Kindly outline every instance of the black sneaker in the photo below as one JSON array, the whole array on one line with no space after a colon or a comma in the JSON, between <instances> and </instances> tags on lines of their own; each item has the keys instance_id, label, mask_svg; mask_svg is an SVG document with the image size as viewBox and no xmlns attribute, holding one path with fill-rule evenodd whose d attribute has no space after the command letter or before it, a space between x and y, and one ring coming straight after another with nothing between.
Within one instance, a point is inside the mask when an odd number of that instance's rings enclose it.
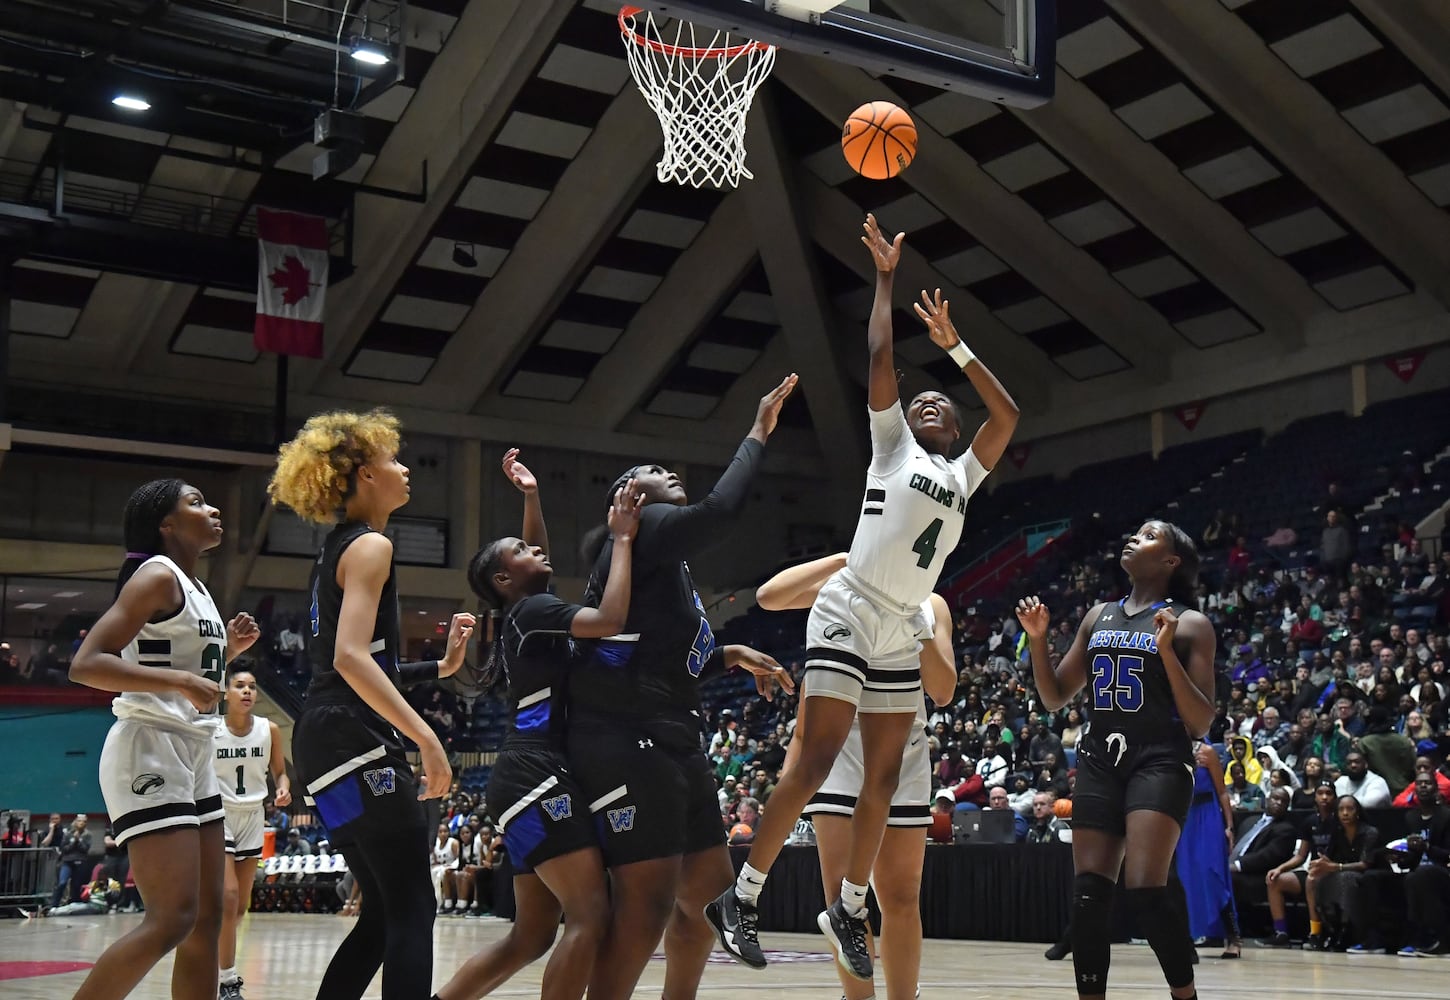
<instances>
[{"instance_id":1,"label":"black sneaker","mask_svg":"<svg viewBox=\"0 0 1450 1000\"><path fill-rule=\"evenodd\" d=\"M765 969L767 963L758 941L758 912L755 906L740 900L733 886L705 907L705 917L714 929L722 948L737 961L753 969Z\"/></svg>"},{"instance_id":2,"label":"black sneaker","mask_svg":"<svg viewBox=\"0 0 1450 1000\"><path fill-rule=\"evenodd\" d=\"M874 973L872 956L868 944L866 915L864 911L860 917L853 918L846 914L842 903L839 899L817 916L817 923L822 933L832 940L836 950L838 962L847 973L858 980L872 981Z\"/></svg>"},{"instance_id":3,"label":"black sneaker","mask_svg":"<svg viewBox=\"0 0 1450 1000\"><path fill-rule=\"evenodd\" d=\"M1260 939L1259 943L1261 947L1272 948L1287 948L1291 946L1291 940L1288 934L1284 932L1278 932L1268 938Z\"/></svg>"},{"instance_id":4,"label":"black sneaker","mask_svg":"<svg viewBox=\"0 0 1450 1000\"><path fill-rule=\"evenodd\" d=\"M1062 961L1071 951L1071 945L1061 942L1057 942L1044 952L1044 957L1050 961Z\"/></svg>"},{"instance_id":5,"label":"black sneaker","mask_svg":"<svg viewBox=\"0 0 1450 1000\"><path fill-rule=\"evenodd\" d=\"M243 981L239 978L227 983L221 983L219 989L219 1000L244 1000L241 990Z\"/></svg>"},{"instance_id":6,"label":"black sneaker","mask_svg":"<svg viewBox=\"0 0 1450 1000\"><path fill-rule=\"evenodd\" d=\"M1429 958L1442 957L1450 954L1450 943L1441 941L1425 947L1418 947L1414 949L1415 956Z\"/></svg>"},{"instance_id":7,"label":"black sneaker","mask_svg":"<svg viewBox=\"0 0 1450 1000\"><path fill-rule=\"evenodd\" d=\"M1330 950L1330 944L1322 933L1320 934L1310 934L1304 944L1304 950L1319 952L1326 952Z\"/></svg>"}]
</instances>

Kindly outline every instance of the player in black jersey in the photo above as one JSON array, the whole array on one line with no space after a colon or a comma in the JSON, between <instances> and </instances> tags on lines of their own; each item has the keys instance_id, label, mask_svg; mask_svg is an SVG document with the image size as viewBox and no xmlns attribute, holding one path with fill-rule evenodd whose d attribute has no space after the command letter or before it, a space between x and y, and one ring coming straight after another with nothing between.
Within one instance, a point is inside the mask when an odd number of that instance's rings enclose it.
<instances>
[{"instance_id":1,"label":"player in black jersey","mask_svg":"<svg viewBox=\"0 0 1450 1000\"><path fill-rule=\"evenodd\" d=\"M629 617L622 633L598 642L590 660L571 675L569 693L569 763L601 832L604 858L611 875L613 911L609 935L601 953L608 956L589 985L590 1000L623 1000L629 996L663 933L667 960L664 995L672 1000L689 1000L694 996L715 936L703 917L704 907L734 880L712 770L701 750L700 678L718 665L744 667L754 673L763 694L772 678L789 684L789 675L773 660L743 646L718 649L685 561L720 543L741 512L781 407L797 382L793 374L761 399L752 429L707 498L690 505L679 478L658 465L637 466L622 475L609 492L634 477L646 499L634 552L634 576ZM595 558L585 603L597 603L609 581L612 553L607 539Z\"/></svg>"},{"instance_id":2,"label":"player in black jersey","mask_svg":"<svg viewBox=\"0 0 1450 1000\"><path fill-rule=\"evenodd\" d=\"M542 1000L576 1000L584 995L608 926L610 906L602 858L585 799L571 775L564 757L564 700L570 672L580 658L574 639L598 639L621 631L629 609L633 539L639 524L641 496L633 479L617 489L607 517L613 543L609 581L597 609L564 602L547 591L552 573L537 481L512 448L503 456L504 473L526 497L522 538L501 538L482 547L469 562L469 584L481 601L503 612L479 686L486 690L505 680L512 725L492 770L486 798L496 816L514 872L515 922L507 935L472 956L436 995L441 1000L475 1000L508 980L513 974L548 951L563 915L565 931L542 976Z\"/></svg>"},{"instance_id":3,"label":"player in black jersey","mask_svg":"<svg viewBox=\"0 0 1450 1000\"><path fill-rule=\"evenodd\" d=\"M453 615L443 661L400 664L400 615L391 541L382 533L391 514L409 501L408 470L398 461L399 423L393 415L377 410L364 414L337 412L312 416L294 439L281 447L268 494L314 524L336 524L324 541L311 578L312 683L293 735L294 761L307 794L368 901L356 925L338 948L319 987L318 996L327 1000L357 1000L382 966L384 1000L425 1000L429 995L432 972L434 897L429 870L429 829L420 800L448 793L452 772L437 736L403 697L399 686L448 676L459 669L475 622L472 614ZM404 735L419 745L424 774L418 782L405 756Z\"/></svg>"},{"instance_id":4,"label":"player in black jersey","mask_svg":"<svg viewBox=\"0 0 1450 1000\"><path fill-rule=\"evenodd\" d=\"M1196 998L1192 965L1195 955L1183 906L1167 889L1170 865L1192 797L1194 768L1191 739L1203 737L1213 720L1215 635L1209 620L1193 608L1199 558L1191 538L1176 526L1156 520L1144 523L1125 545L1120 561L1131 582L1131 594L1118 602L1097 604L1083 619L1073 644L1054 671L1047 646L1048 610L1036 596L1020 600L1016 613L1029 639L1035 682L1044 708L1057 711L1085 687L1089 687L1091 722L1078 745L1077 781L1073 805L1075 878L1072 941L1077 990L1082 998L1105 996L1109 965L1113 887L1121 868L1129 899L1137 911L1175 999Z\"/></svg>"}]
</instances>

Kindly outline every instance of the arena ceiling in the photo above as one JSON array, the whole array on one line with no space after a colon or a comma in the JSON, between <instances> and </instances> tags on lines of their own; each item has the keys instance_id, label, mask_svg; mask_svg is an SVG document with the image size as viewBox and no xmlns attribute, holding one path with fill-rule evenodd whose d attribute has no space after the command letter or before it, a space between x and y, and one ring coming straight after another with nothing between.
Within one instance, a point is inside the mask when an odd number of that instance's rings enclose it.
<instances>
[{"instance_id":1,"label":"arena ceiling","mask_svg":"<svg viewBox=\"0 0 1450 1000\"><path fill-rule=\"evenodd\" d=\"M971 389L905 310L915 289L942 286L968 339L1024 404L1028 434L1069 428L1087 410L1112 417L1311 370L1326 348L1367 357L1396 349L1395 331L1444 312L1450 288L1450 6L1436 0L1060 0L1057 98L1027 112L784 52L752 118L748 162L757 179L733 191L694 191L655 182L660 128L630 80L611 4L594 0L410 0L398 32L406 51L401 67L361 67L342 52L325 11L278 29L282 0L5 0L0 9L0 247L12 254L10 381L46 392L121 392L265 412L277 370L251 346L256 256L251 209L266 204L326 214L336 235L324 361L291 364L293 411L340 401L393 404L424 429L617 451L664 439L669 455L725 454L749 420L757 397L789 370L801 371L803 400L787 412L789 448L857 479L871 267L856 238L866 210L910 236L898 286L898 360L909 388L942 387L971 405ZM922 132L918 161L896 181L869 182L852 175L838 152L839 121L872 98L907 105ZM338 176L314 182L311 120L335 97L364 116L359 160ZM990 0L874 0L907 20L961 33ZM108 103L123 88L145 87L153 108L141 115ZM384 33L390 0L368 0Z\"/></svg>"}]
</instances>

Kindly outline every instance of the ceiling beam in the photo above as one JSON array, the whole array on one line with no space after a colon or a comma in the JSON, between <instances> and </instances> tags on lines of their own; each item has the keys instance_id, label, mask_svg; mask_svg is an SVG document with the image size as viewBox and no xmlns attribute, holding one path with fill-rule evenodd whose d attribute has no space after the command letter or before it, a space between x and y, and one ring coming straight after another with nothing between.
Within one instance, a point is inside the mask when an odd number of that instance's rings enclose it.
<instances>
[{"instance_id":1,"label":"ceiling beam","mask_svg":"<svg viewBox=\"0 0 1450 1000\"><path fill-rule=\"evenodd\" d=\"M898 270L898 306L909 309L919 290L941 289L950 302L955 325L973 350L998 374L1025 413L1046 411L1052 387L1063 384L1067 378L1038 349L991 314L981 302L946 279L913 245L908 232ZM868 283L875 280L875 267L858 238L862 218L858 207L845 195L814 178L801 177L799 192L812 228L812 236L819 245ZM915 384L919 381L940 388L961 405L975 407L978 403L965 394L966 377L947 387L901 359L898 340L898 365Z\"/></svg>"},{"instance_id":2,"label":"ceiling beam","mask_svg":"<svg viewBox=\"0 0 1450 1000\"><path fill-rule=\"evenodd\" d=\"M1231 214L1207 197L1152 145L1143 140L1086 87L1066 73L1059 73L1054 101L1031 111L1013 111L1036 133L1253 318L1285 349L1303 345L1305 325L1324 305L1300 275L1251 236ZM964 3L939 0L891 0L891 5L908 21L944 30L955 24L962 31L973 9L993 10L985 0Z\"/></svg>"},{"instance_id":3,"label":"ceiling beam","mask_svg":"<svg viewBox=\"0 0 1450 1000\"><path fill-rule=\"evenodd\" d=\"M863 414L859 412L847 387L842 350L828 320L833 310L816 269L808 229L801 217L798 198L798 179L781 132L781 126L769 92L758 93L749 125L750 166L755 176L745 187L745 207L770 286L775 309L802 392L832 481L835 514L857 504L861 478L869 457L862 444Z\"/></svg>"},{"instance_id":4,"label":"ceiling beam","mask_svg":"<svg viewBox=\"0 0 1450 1000\"><path fill-rule=\"evenodd\" d=\"M1441 0L1353 0L1355 6L1408 58L1444 93L1450 94L1450 8Z\"/></svg>"},{"instance_id":5,"label":"ceiling beam","mask_svg":"<svg viewBox=\"0 0 1450 1000\"><path fill-rule=\"evenodd\" d=\"M1098 262L1064 238L1024 201L1012 195L955 144L921 120L916 122L920 148L910 170L902 176L912 187L1028 281L1151 380L1160 380L1168 375L1168 358L1174 349L1187 343L1163 317L1111 278ZM774 74L833 123L843 120L853 108L881 96L881 85L859 69L836 63L789 58L781 54Z\"/></svg>"},{"instance_id":6,"label":"ceiling beam","mask_svg":"<svg viewBox=\"0 0 1450 1000\"><path fill-rule=\"evenodd\" d=\"M350 281L335 288L328 298L326 356L319 360L293 359L291 385L313 392L328 391L348 395L340 369L383 306L435 224L470 176L474 163L510 111L513 102L575 3L571 0L494 0L468 5L367 175L371 185L406 190L417 187L420 165L426 160L434 183L426 204L359 194L353 258L363 263Z\"/></svg>"},{"instance_id":7,"label":"ceiling beam","mask_svg":"<svg viewBox=\"0 0 1450 1000\"><path fill-rule=\"evenodd\" d=\"M703 324L715 316L737 287L756 256L755 246L740 230L745 196L738 192L721 201L706 225L679 257L611 349L598 363L572 403L581 417L600 427L618 428L669 369Z\"/></svg>"},{"instance_id":8,"label":"ceiling beam","mask_svg":"<svg viewBox=\"0 0 1450 1000\"><path fill-rule=\"evenodd\" d=\"M1329 205L1388 260L1443 303L1450 304L1450 221L1381 153L1367 142L1317 91L1282 62L1243 21L1217 3L1162 3L1157 0L1109 0L1111 6Z\"/></svg>"},{"instance_id":9,"label":"ceiling beam","mask_svg":"<svg viewBox=\"0 0 1450 1000\"><path fill-rule=\"evenodd\" d=\"M564 296L568 294L631 207L659 150L661 140L657 121L633 86L625 88L616 96L539 211L443 349L425 385L429 391L458 399L472 411L494 393Z\"/></svg>"}]
</instances>

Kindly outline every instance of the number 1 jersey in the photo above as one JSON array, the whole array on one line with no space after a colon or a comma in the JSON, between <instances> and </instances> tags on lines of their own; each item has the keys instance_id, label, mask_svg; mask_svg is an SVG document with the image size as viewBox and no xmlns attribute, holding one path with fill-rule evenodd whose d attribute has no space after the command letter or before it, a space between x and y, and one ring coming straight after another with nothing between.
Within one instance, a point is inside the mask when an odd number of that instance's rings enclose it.
<instances>
[{"instance_id":1,"label":"number 1 jersey","mask_svg":"<svg viewBox=\"0 0 1450 1000\"><path fill-rule=\"evenodd\" d=\"M228 808L242 808L261 805L268 793L268 775L272 746L270 721L254 714L249 732L240 736L232 732L224 719L219 720L214 738L214 766L224 804Z\"/></svg>"},{"instance_id":2,"label":"number 1 jersey","mask_svg":"<svg viewBox=\"0 0 1450 1000\"><path fill-rule=\"evenodd\" d=\"M152 556L143 566L160 563L170 570L178 580L183 596L182 604L171 616L161 621L146 623L132 642L120 652L121 658L142 667L183 671L202 675L220 688L225 667L226 628L211 596L199 581L193 581L166 556ZM199 713L187 698L178 692L134 692L122 692L113 702L113 712L118 719L130 719L189 735L211 737L218 716Z\"/></svg>"},{"instance_id":3,"label":"number 1 jersey","mask_svg":"<svg viewBox=\"0 0 1450 1000\"><path fill-rule=\"evenodd\" d=\"M899 403L883 411L869 410L872 451L863 506L846 565L852 576L901 607L903 613L914 614L934 590L946 558L960 541L968 499L989 474L970 448L956 459L928 453L914 438Z\"/></svg>"}]
</instances>

